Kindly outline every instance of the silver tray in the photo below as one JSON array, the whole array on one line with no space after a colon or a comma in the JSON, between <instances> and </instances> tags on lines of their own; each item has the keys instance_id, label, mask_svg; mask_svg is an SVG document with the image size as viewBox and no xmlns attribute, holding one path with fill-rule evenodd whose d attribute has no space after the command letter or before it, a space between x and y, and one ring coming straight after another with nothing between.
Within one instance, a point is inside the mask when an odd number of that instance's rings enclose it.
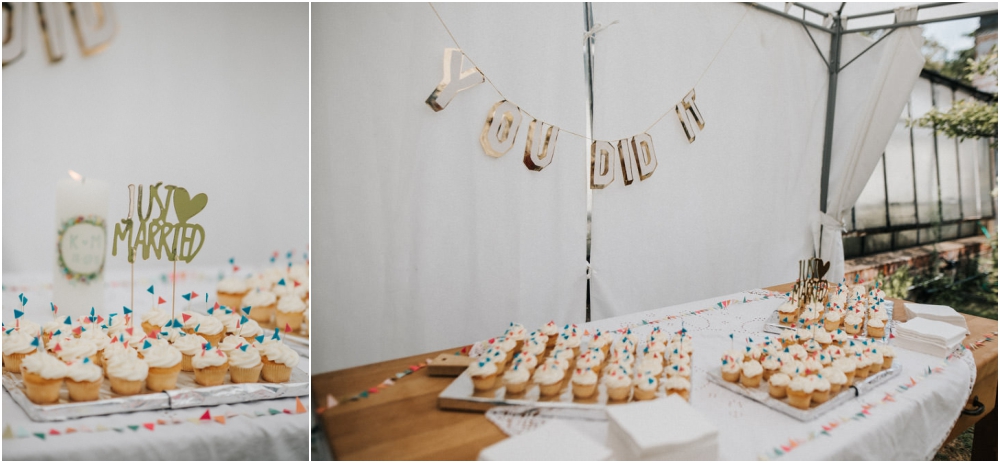
<instances>
[{"instance_id":1,"label":"silver tray","mask_svg":"<svg viewBox=\"0 0 1000 463\"><path fill-rule=\"evenodd\" d=\"M309 375L298 368L294 368L288 383L231 383L228 374L223 385L206 387L195 384L193 372L179 372L177 389L165 392L150 392L129 396L119 396L110 390L110 381L105 380L101 387L100 400L85 402L70 402L65 385L61 388L59 404L39 405L30 401L24 393L21 375L4 371L2 379L3 385L13 399L33 421L60 421L73 418L139 411L183 408L248 402L286 397L306 396L309 392Z\"/></svg>"},{"instance_id":2,"label":"silver tray","mask_svg":"<svg viewBox=\"0 0 1000 463\"><path fill-rule=\"evenodd\" d=\"M794 329L789 326L783 325L779 323L779 314L776 309L764 323L763 332L780 335L783 331ZM885 327L884 336L880 338L871 338L887 342L894 327L895 321L892 319L893 315L893 301L885 301L886 312L889 318ZM868 337L867 332L867 322L858 334L859 337Z\"/></svg>"},{"instance_id":3,"label":"silver tray","mask_svg":"<svg viewBox=\"0 0 1000 463\"><path fill-rule=\"evenodd\" d=\"M877 386L884 383L901 372L902 368L898 361L894 361L892 367L887 370L883 370L860 381L855 381L853 386L845 387L835 396L822 404L816 406L812 406L807 410L797 408L789 404L784 399L776 399L770 396L767 382L762 380L760 386L756 388L748 388L739 383L728 382L722 379L719 369L714 369L708 373L708 380L723 388L748 398L801 421L811 421L822 415L855 398L865 394Z\"/></svg>"},{"instance_id":4,"label":"silver tray","mask_svg":"<svg viewBox=\"0 0 1000 463\"><path fill-rule=\"evenodd\" d=\"M629 399L619 401L609 400L604 382L598 381L597 390L589 399L577 399L573 397L570 374L563 381L562 388L558 396L541 398L539 386L530 382L523 393L514 395L507 394L506 389L502 384L502 377L497 377L497 387L490 391L479 392L475 390L470 376L467 371L456 378L438 397L438 407L442 409L484 411L499 405L526 405L576 409L604 409L606 406L631 403L631 386ZM664 386L660 384L656 393L656 398L666 397Z\"/></svg>"}]
</instances>

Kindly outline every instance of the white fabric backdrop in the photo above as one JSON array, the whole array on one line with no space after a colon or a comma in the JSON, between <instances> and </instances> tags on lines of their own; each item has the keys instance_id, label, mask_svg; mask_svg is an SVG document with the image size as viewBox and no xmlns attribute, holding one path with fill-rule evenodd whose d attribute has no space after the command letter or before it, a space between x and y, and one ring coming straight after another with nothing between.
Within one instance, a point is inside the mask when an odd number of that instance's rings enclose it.
<instances>
[{"instance_id":1,"label":"white fabric backdrop","mask_svg":"<svg viewBox=\"0 0 1000 463\"><path fill-rule=\"evenodd\" d=\"M842 237L843 221L863 191L891 136L924 64L921 30L917 27L908 27L896 31L852 63L840 73L838 87L826 214L820 213L815 235L819 240L819 224L823 224L821 257L832 264L826 279L838 282L844 275L844 254ZM845 64L871 44L871 40L856 34L849 34L842 42L841 64ZM916 10L905 10L897 15L897 21L902 22L915 19Z\"/></svg>"},{"instance_id":2,"label":"white fabric backdrop","mask_svg":"<svg viewBox=\"0 0 1000 463\"><path fill-rule=\"evenodd\" d=\"M96 55L83 57L69 21L65 23L67 55L58 64L48 62L35 7L27 8L26 50L20 59L3 67L3 272L52 272L55 260L55 182L68 177L67 169L110 183L109 224L125 217L128 206L127 184L162 182L186 187L192 195L203 192L209 196L208 207L195 218L207 231L206 243L193 264L222 265L232 256L244 265L264 263L273 250L303 249L308 242L308 134L308 4L177 3L165 4L122 3L113 5L119 29L106 49ZM112 257L108 252L106 270L129 269L123 255Z\"/></svg>"},{"instance_id":3,"label":"white fabric backdrop","mask_svg":"<svg viewBox=\"0 0 1000 463\"><path fill-rule=\"evenodd\" d=\"M598 3L594 5L595 23L620 22L598 35L595 80L595 138L613 140L642 131L666 110L672 111L651 130L659 164L652 178L625 187L618 171L615 183L593 193L592 252L592 320L631 313L750 288L795 280L798 260L813 255L810 225L818 205L826 89L826 69L801 25L739 4L622 4ZM692 87L718 51L718 57L695 88L697 104L707 124L690 145L671 109ZM812 33L822 49L829 49L829 36L821 32ZM723 48L723 43L746 11L746 16Z\"/></svg>"},{"instance_id":4,"label":"white fabric backdrop","mask_svg":"<svg viewBox=\"0 0 1000 463\"><path fill-rule=\"evenodd\" d=\"M486 155L478 142L488 110L501 99L487 83L459 93L445 110L435 113L423 102L440 81L444 48L455 47L426 3L407 4L313 4L313 146L313 268L314 302L314 334L316 356L314 370L320 372L469 343L495 335L513 320L535 327L550 320L580 322L584 320L586 269L586 199L585 142L561 133L553 163L541 172L528 171L522 161L528 119L523 120L512 150L498 160ZM573 131L584 131L586 98L581 45L583 16L581 3L565 4L437 4L438 10L467 53L510 99L544 121Z\"/></svg>"}]
</instances>

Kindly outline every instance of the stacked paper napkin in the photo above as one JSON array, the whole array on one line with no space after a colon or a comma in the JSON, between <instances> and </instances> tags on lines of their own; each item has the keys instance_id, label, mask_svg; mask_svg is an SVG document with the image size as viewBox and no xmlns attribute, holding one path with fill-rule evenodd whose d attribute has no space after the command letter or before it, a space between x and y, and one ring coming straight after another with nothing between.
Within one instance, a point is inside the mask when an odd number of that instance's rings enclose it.
<instances>
[{"instance_id":1,"label":"stacked paper napkin","mask_svg":"<svg viewBox=\"0 0 1000 463\"><path fill-rule=\"evenodd\" d=\"M558 420L554 420L535 429L504 440L481 451L478 457L479 461L522 461L526 460L543 461L588 461L609 460L612 451L576 429L570 425Z\"/></svg>"},{"instance_id":2,"label":"stacked paper napkin","mask_svg":"<svg viewBox=\"0 0 1000 463\"><path fill-rule=\"evenodd\" d=\"M648 402L644 401L625 405L608 406L607 413L609 418L608 437L608 445L614 452L615 459L624 460L716 460L718 452L718 429L700 413L677 395L671 395L666 398Z\"/></svg>"},{"instance_id":3,"label":"stacked paper napkin","mask_svg":"<svg viewBox=\"0 0 1000 463\"><path fill-rule=\"evenodd\" d=\"M944 358L958 346L967 334L967 330L945 322L932 320L924 318L915 318L905 323L898 324L896 330L895 346Z\"/></svg>"},{"instance_id":4,"label":"stacked paper napkin","mask_svg":"<svg viewBox=\"0 0 1000 463\"><path fill-rule=\"evenodd\" d=\"M909 302L905 303L907 319L921 318L949 323L963 329L969 335L966 319L951 307L939 305L920 304Z\"/></svg>"}]
</instances>

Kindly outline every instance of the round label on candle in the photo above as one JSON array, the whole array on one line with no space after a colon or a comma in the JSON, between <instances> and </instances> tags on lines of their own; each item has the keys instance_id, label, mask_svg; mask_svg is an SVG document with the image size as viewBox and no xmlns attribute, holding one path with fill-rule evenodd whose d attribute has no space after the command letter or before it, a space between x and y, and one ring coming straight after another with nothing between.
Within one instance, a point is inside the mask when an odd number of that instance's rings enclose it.
<instances>
[{"instance_id":1,"label":"round label on candle","mask_svg":"<svg viewBox=\"0 0 1000 463\"><path fill-rule=\"evenodd\" d=\"M88 283L102 274L104 265L106 241L106 229L104 219L96 216L80 216L66 220L59 229L57 246L58 258L58 264L63 275L68 280L72 280Z\"/></svg>"}]
</instances>

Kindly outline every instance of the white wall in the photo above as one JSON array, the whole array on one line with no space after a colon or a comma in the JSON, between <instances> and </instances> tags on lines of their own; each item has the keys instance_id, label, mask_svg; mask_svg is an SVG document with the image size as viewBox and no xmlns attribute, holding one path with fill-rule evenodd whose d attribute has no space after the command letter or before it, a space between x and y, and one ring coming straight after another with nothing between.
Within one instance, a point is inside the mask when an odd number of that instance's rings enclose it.
<instances>
[{"instance_id":1,"label":"white wall","mask_svg":"<svg viewBox=\"0 0 1000 463\"><path fill-rule=\"evenodd\" d=\"M209 196L208 207L193 219L208 231L204 247L191 265L224 265L231 256L247 264L264 263L272 250L304 249L308 239L308 5L304 3L265 4L203 3L139 4L114 4L120 29L104 52L86 58L80 53L70 23L66 23L68 55L59 63L48 63L35 9L30 7L24 56L3 68L3 272L50 272L54 264L55 214L55 184L70 169L111 183L109 223L125 217L128 203L127 184L164 182L185 187L193 194L204 192ZM124 255L109 256L108 270L128 268Z\"/></svg>"},{"instance_id":2,"label":"white wall","mask_svg":"<svg viewBox=\"0 0 1000 463\"><path fill-rule=\"evenodd\" d=\"M585 142L566 133L559 136L554 161L541 172L529 171L522 162L529 118L522 121L513 149L501 158L487 156L478 142L488 110L502 98L486 83L460 93L442 112L434 112L423 102L441 80L443 49L454 46L427 3L404 4L313 4L313 289L313 331L314 353L313 370L320 372L467 344L501 334L513 320L533 329L551 320L580 323L585 319L586 269L586 199ZM575 131L583 131L586 123L582 46L583 8L580 3L542 4L435 4L438 10L469 55L512 101L546 122Z\"/></svg>"}]
</instances>

